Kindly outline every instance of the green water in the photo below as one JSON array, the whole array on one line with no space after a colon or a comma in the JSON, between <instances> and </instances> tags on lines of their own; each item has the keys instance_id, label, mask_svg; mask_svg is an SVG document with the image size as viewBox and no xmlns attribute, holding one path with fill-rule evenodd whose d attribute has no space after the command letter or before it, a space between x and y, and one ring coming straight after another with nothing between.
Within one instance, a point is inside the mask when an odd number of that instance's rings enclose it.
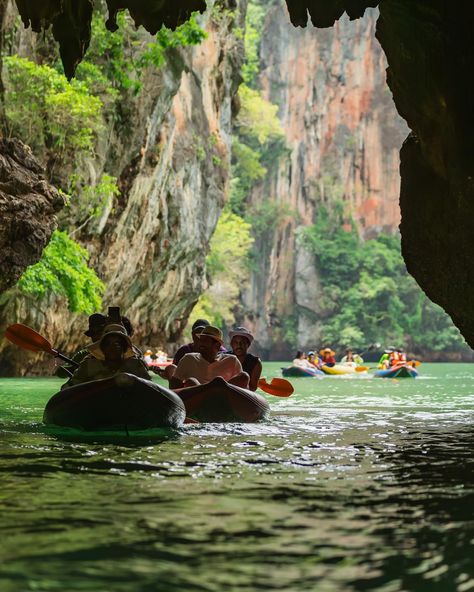
<instances>
[{"instance_id":1,"label":"green water","mask_svg":"<svg viewBox=\"0 0 474 592\"><path fill-rule=\"evenodd\" d=\"M474 487L472 454L474 441L474 365L424 364L419 379L393 380L358 377L294 378L295 394L287 400L269 396L273 414L268 422L251 425L191 425L158 440L104 442L64 440L46 432L40 422L45 403L61 382L54 379L0 379L0 591L248 591L357 591L361 590L459 592L474 590ZM266 376L278 375L280 364L265 364Z\"/></svg>"}]
</instances>

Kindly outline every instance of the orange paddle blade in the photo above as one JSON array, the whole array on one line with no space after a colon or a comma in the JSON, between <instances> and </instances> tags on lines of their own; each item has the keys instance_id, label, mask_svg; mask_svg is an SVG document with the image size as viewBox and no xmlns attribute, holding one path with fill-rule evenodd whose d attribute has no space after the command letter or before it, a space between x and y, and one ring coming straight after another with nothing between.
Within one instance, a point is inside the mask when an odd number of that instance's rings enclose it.
<instances>
[{"instance_id":1,"label":"orange paddle blade","mask_svg":"<svg viewBox=\"0 0 474 592\"><path fill-rule=\"evenodd\" d=\"M5 332L5 337L12 343L30 351L38 352L42 351L56 356L56 352L53 349L49 341L47 340L41 335L26 325L20 324L15 324L8 326Z\"/></svg>"},{"instance_id":2,"label":"orange paddle blade","mask_svg":"<svg viewBox=\"0 0 474 592\"><path fill-rule=\"evenodd\" d=\"M369 369L369 367L365 366L356 366L355 368L356 372L367 372Z\"/></svg>"},{"instance_id":3,"label":"orange paddle blade","mask_svg":"<svg viewBox=\"0 0 474 592\"><path fill-rule=\"evenodd\" d=\"M265 392L272 395L282 397L289 397L294 391L292 384L287 380L280 378L274 377L269 384L264 377L258 380L258 387Z\"/></svg>"}]
</instances>

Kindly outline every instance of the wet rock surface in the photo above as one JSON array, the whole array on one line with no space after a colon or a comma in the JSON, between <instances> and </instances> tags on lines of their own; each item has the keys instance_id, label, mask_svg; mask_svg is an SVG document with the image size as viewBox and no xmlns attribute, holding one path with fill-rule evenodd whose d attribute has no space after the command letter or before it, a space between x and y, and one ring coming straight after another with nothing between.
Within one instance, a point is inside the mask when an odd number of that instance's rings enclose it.
<instances>
[{"instance_id":1,"label":"wet rock surface","mask_svg":"<svg viewBox=\"0 0 474 592\"><path fill-rule=\"evenodd\" d=\"M58 191L45 180L43 168L33 155L29 147L18 140L0 139L0 292L4 291L15 283L28 265L35 263L39 258L57 224L56 215L64 204L64 200Z\"/></svg>"}]
</instances>

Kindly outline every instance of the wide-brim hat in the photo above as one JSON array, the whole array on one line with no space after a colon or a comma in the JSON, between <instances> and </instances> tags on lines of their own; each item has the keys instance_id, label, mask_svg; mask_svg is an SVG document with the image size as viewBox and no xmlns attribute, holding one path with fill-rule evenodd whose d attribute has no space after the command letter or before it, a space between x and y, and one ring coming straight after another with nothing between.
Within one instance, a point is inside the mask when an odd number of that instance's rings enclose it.
<instances>
[{"instance_id":1,"label":"wide-brim hat","mask_svg":"<svg viewBox=\"0 0 474 592\"><path fill-rule=\"evenodd\" d=\"M200 333L199 334L199 338L205 337L209 337L220 343L222 346L223 342L223 336L221 330L218 328L210 325L205 327L204 327Z\"/></svg>"},{"instance_id":2,"label":"wide-brim hat","mask_svg":"<svg viewBox=\"0 0 474 592\"><path fill-rule=\"evenodd\" d=\"M127 333L125 327L120 324L117 323L113 324L109 324L105 326L103 333L100 339L89 346L87 348L92 355L98 359L106 359L102 350L101 345L105 338L112 335L119 335L127 344L127 348L124 353L124 358L132 357L134 356L133 345L130 338Z\"/></svg>"},{"instance_id":3,"label":"wide-brim hat","mask_svg":"<svg viewBox=\"0 0 474 592\"><path fill-rule=\"evenodd\" d=\"M324 354L335 355L335 352L329 348L323 348L325 349L321 349L319 353L322 357Z\"/></svg>"},{"instance_id":4,"label":"wide-brim hat","mask_svg":"<svg viewBox=\"0 0 474 592\"><path fill-rule=\"evenodd\" d=\"M252 341L253 343L254 337L250 331L244 327L236 327L236 328L230 331L229 333L229 337L230 341L236 336L240 336L244 337L248 340L251 345Z\"/></svg>"}]
</instances>

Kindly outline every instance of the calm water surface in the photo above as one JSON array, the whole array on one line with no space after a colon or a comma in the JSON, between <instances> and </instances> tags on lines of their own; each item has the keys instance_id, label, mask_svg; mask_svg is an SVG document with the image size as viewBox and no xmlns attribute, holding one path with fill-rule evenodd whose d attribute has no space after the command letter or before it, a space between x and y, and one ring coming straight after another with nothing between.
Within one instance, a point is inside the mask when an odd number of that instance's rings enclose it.
<instances>
[{"instance_id":1,"label":"calm water surface","mask_svg":"<svg viewBox=\"0 0 474 592\"><path fill-rule=\"evenodd\" d=\"M103 442L66 439L47 432L40 422L44 405L61 383L55 379L0 379L0 591L240 591L395 591L466 592L474 589L474 365L426 364L420 367L422 377L415 380L334 377L293 379L296 392L289 400L271 397L272 415L268 422L252 425L192 425L161 437ZM266 376L278 375L280 364L265 364Z\"/></svg>"}]
</instances>

